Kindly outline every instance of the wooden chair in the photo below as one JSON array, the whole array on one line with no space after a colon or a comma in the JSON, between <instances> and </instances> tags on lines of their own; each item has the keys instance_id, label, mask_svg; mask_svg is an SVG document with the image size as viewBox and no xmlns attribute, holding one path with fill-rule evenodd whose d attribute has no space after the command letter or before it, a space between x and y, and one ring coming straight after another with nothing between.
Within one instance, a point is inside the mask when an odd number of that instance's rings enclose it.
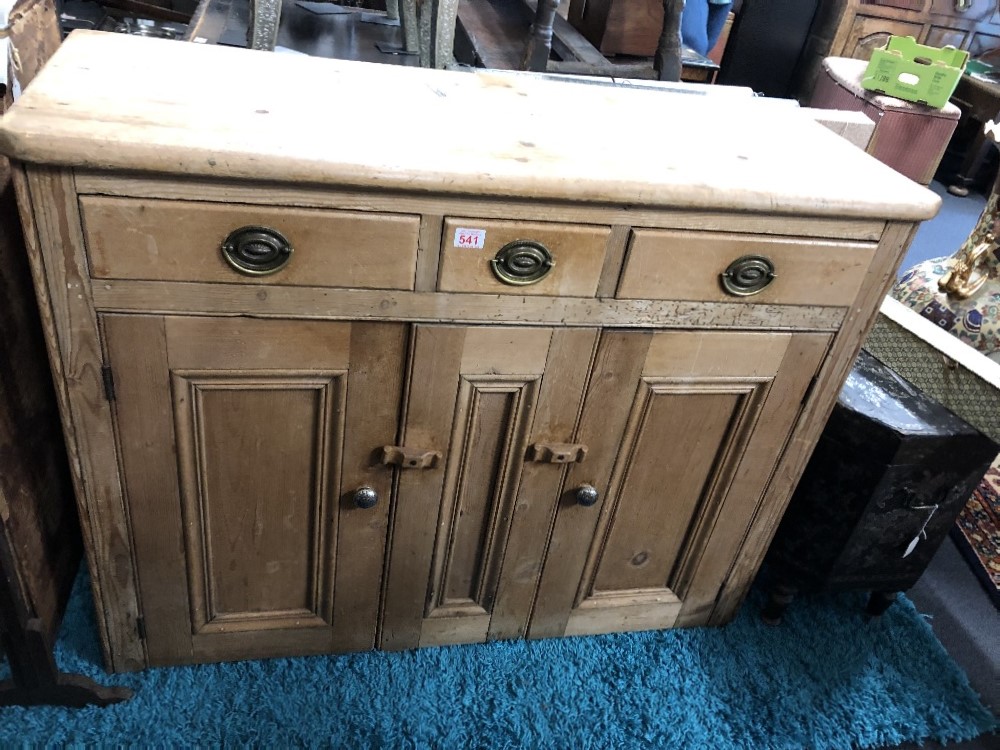
<instances>
[{"instance_id":1,"label":"wooden chair","mask_svg":"<svg viewBox=\"0 0 1000 750\"><path fill-rule=\"evenodd\" d=\"M387 0L387 16L399 18L405 51L418 54L421 67L445 68L452 64L459 0ZM656 77L663 81L680 81L681 55L680 22L685 0L663 0L664 21L654 63ZM530 29L521 67L525 70L542 71L549 69L549 58L552 47L553 29L560 0L539 0L535 3L529 0L529 5L535 5L534 19ZM251 0L251 22L247 41L251 48L269 50L275 46L280 18L281 0ZM559 70L554 72L601 73L597 69L590 71Z\"/></svg>"},{"instance_id":2,"label":"wooden chair","mask_svg":"<svg viewBox=\"0 0 1000 750\"><path fill-rule=\"evenodd\" d=\"M682 63L682 45L680 33L681 16L686 0L662 0L664 11L663 25L654 59L654 68L658 80L675 82L680 80ZM549 69L549 58L552 47L553 29L560 0L537 0L534 17L525 51L522 69L533 71L545 71Z\"/></svg>"}]
</instances>

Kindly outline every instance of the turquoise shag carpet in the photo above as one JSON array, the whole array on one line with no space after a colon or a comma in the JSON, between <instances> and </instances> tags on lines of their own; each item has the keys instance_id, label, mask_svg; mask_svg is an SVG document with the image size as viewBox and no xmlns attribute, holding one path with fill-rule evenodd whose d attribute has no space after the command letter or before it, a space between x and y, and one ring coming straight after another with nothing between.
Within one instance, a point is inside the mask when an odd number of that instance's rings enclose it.
<instances>
[{"instance_id":1,"label":"turquoise shag carpet","mask_svg":"<svg viewBox=\"0 0 1000 750\"><path fill-rule=\"evenodd\" d=\"M903 598L878 620L863 616L863 595L808 597L792 605L783 625L774 629L759 622L760 594L754 593L735 621L724 627L425 649L421 651L270 660L154 670L111 677L102 672L89 592L82 576L69 606L56 652L60 668L135 689L132 701L103 709L0 708L0 746L81 744L166 747L217 746L372 748L672 748L876 748L932 738L941 741L969 738L1000 728L910 602Z\"/></svg>"}]
</instances>

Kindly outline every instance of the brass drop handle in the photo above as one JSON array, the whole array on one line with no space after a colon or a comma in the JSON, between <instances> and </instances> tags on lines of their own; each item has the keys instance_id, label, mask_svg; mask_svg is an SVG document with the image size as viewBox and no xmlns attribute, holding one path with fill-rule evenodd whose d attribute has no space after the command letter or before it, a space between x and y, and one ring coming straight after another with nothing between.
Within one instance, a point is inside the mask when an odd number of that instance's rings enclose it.
<instances>
[{"instance_id":1,"label":"brass drop handle","mask_svg":"<svg viewBox=\"0 0 1000 750\"><path fill-rule=\"evenodd\" d=\"M287 239L278 231L269 227L253 226L245 226L231 232L220 247L224 258L233 269L245 275L260 276L272 274L283 268L289 261L293 250Z\"/></svg>"},{"instance_id":2,"label":"brass drop handle","mask_svg":"<svg viewBox=\"0 0 1000 750\"><path fill-rule=\"evenodd\" d=\"M589 484L581 484L574 492L574 496L578 505L589 507L595 505L599 499L599 492L595 487Z\"/></svg>"},{"instance_id":3,"label":"brass drop handle","mask_svg":"<svg viewBox=\"0 0 1000 750\"><path fill-rule=\"evenodd\" d=\"M729 294L736 296L751 296L763 291L776 278L775 267L771 260L763 256L757 255L747 255L734 260L721 275L720 280L725 291Z\"/></svg>"},{"instance_id":4,"label":"brass drop handle","mask_svg":"<svg viewBox=\"0 0 1000 750\"><path fill-rule=\"evenodd\" d=\"M362 486L354 491L352 498L356 507L362 509L369 509L375 506L378 501L378 493L372 486Z\"/></svg>"},{"instance_id":5,"label":"brass drop handle","mask_svg":"<svg viewBox=\"0 0 1000 750\"><path fill-rule=\"evenodd\" d=\"M551 271L555 264L552 254L543 244L530 240L516 240L503 246L490 262L491 268L497 279L505 284L522 286L537 283L546 277Z\"/></svg>"}]
</instances>

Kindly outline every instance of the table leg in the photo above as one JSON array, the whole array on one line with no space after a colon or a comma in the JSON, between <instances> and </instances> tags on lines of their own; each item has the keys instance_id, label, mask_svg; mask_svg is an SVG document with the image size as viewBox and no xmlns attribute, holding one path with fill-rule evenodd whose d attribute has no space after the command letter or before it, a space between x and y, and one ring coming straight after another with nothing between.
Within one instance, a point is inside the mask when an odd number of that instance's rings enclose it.
<instances>
[{"instance_id":1,"label":"table leg","mask_svg":"<svg viewBox=\"0 0 1000 750\"><path fill-rule=\"evenodd\" d=\"M251 0L251 17L248 32L248 47L252 49L271 51L275 48L280 20L281 6L281 0Z\"/></svg>"},{"instance_id":2,"label":"table leg","mask_svg":"<svg viewBox=\"0 0 1000 750\"><path fill-rule=\"evenodd\" d=\"M533 71L546 71L552 44L554 18L561 0L538 0L534 20L531 27L522 65L522 69Z\"/></svg>"}]
</instances>

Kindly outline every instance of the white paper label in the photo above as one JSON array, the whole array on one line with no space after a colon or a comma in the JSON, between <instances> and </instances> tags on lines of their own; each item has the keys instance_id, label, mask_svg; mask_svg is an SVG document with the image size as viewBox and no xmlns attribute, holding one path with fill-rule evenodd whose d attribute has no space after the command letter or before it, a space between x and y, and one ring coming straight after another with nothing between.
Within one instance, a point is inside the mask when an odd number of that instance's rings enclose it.
<instances>
[{"instance_id":1,"label":"white paper label","mask_svg":"<svg viewBox=\"0 0 1000 750\"><path fill-rule=\"evenodd\" d=\"M482 229L456 228L454 238L454 246L459 248L476 249L481 249L485 247L486 231Z\"/></svg>"}]
</instances>

